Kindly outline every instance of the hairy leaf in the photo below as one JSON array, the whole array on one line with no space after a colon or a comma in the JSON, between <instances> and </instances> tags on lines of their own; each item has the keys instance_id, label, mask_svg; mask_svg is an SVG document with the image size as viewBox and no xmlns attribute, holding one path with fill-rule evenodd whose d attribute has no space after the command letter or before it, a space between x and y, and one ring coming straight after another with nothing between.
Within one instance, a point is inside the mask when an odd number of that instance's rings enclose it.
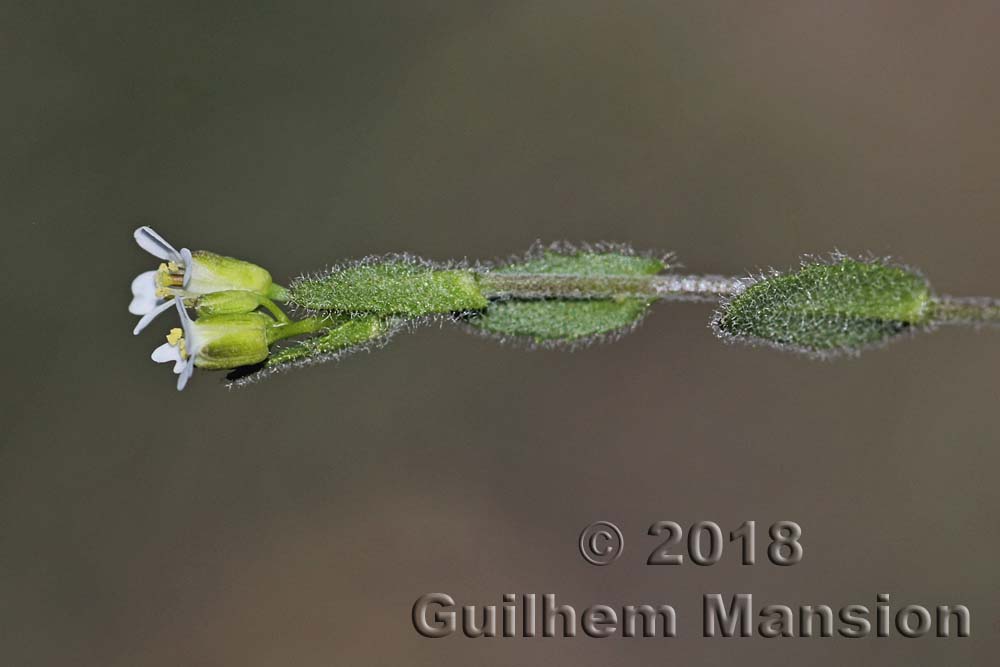
<instances>
[{"instance_id":1,"label":"hairy leaf","mask_svg":"<svg viewBox=\"0 0 1000 667\"><path fill-rule=\"evenodd\" d=\"M841 257L830 263L815 262L806 264L796 272L766 277L751 284L724 304L713 323L716 330L723 337L764 343L811 353L855 352L872 345L884 342L901 333L928 322L931 301L930 289L923 277L911 271L876 261L861 261Z\"/></svg>"},{"instance_id":2,"label":"hairy leaf","mask_svg":"<svg viewBox=\"0 0 1000 667\"><path fill-rule=\"evenodd\" d=\"M398 315L416 317L437 314L485 309L487 302L478 285L475 275L469 270L440 268L408 258L391 258L367 261L335 269L323 276L298 278L289 288L289 300L296 305L314 311L328 311L357 314Z\"/></svg>"},{"instance_id":3,"label":"hairy leaf","mask_svg":"<svg viewBox=\"0 0 1000 667\"><path fill-rule=\"evenodd\" d=\"M392 335L398 328L398 324L393 321L375 316L352 318L331 320L331 328L311 338L300 340L274 351L265 362L256 366L237 369L228 376L231 386L242 386L290 369L336 359L358 349L363 349L379 341L383 341Z\"/></svg>"},{"instance_id":4,"label":"hairy leaf","mask_svg":"<svg viewBox=\"0 0 1000 667\"><path fill-rule=\"evenodd\" d=\"M612 251L578 250L571 248L549 248L536 255L523 261L512 263L496 269L497 273L523 273L591 277L621 275L632 276L650 275L658 273L667 268L664 260L651 256L637 255L625 247Z\"/></svg>"},{"instance_id":5,"label":"hairy leaf","mask_svg":"<svg viewBox=\"0 0 1000 667\"><path fill-rule=\"evenodd\" d=\"M492 302L485 312L470 318L469 323L486 332L500 336L525 337L539 343L571 342L628 329L640 321L651 302L640 298L597 299L575 298L541 298L536 300L500 300ZM665 263L659 258L635 255L626 248L599 250L562 247L548 249L523 261L510 264L493 271L502 277L512 275L540 276L544 278L522 286L544 295L546 282L544 277L561 276L579 279L578 284L599 293L609 277L636 277L656 274L665 268ZM490 283L488 276L483 282Z\"/></svg>"},{"instance_id":6,"label":"hairy leaf","mask_svg":"<svg viewBox=\"0 0 1000 667\"><path fill-rule=\"evenodd\" d=\"M569 342L609 333L629 328L638 322L646 312L649 302L637 299L627 299L622 301L604 300L551 300L498 302L490 306L484 314L470 319L471 324L487 332L502 336L528 337L539 343L550 342Z\"/></svg>"}]
</instances>

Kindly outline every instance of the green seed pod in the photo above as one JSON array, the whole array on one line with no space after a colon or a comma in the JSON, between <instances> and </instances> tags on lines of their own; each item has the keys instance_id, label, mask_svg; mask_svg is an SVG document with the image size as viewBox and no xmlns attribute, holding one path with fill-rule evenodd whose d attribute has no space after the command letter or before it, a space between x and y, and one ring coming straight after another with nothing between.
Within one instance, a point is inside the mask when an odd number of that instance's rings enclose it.
<instances>
[{"instance_id":1,"label":"green seed pod","mask_svg":"<svg viewBox=\"0 0 1000 667\"><path fill-rule=\"evenodd\" d=\"M341 313L415 317L485 309L487 302L472 271L465 269L444 268L407 257L401 256L366 260L359 263L336 268L324 275L316 277L305 276L294 281L288 291L290 302L311 311L331 311Z\"/></svg>"},{"instance_id":2,"label":"green seed pod","mask_svg":"<svg viewBox=\"0 0 1000 667\"><path fill-rule=\"evenodd\" d=\"M932 298L929 286L922 276L910 270L875 260L864 261L837 256L830 262L805 262L797 272L767 276L753 281L723 304L713 321L713 328L723 338L764 344L821 356L843 353L857 353L867 347L884 343L905 332L930 323Z\"/></svg>"},{"instance_id":3,"label":"green seed pod","mask_svg":"<svg viewBox=\"0 0 1000 667\"><path fill-rule=\"evenodd\" d=\"M580 248L562 245L547 248L522 261L515 262L481 275L481 283L488 294L498 294L500 299L492 302L485 312L469 317L469 324L485 332L502 337L523 337L539 344L571 343L626 330L638 324L651 304L651 299L620 296L609 298L556 298L547 296L549 289L559 285L561 293L576 290L585 293L614 293L615 285L621 284L621 279L654 275L667 268L664 260L654 257L636 255L626 246L605 246ZM537 294L537 299L504 299L505 291L516 286L517 292Z\"/></svg>"}]
</instances>

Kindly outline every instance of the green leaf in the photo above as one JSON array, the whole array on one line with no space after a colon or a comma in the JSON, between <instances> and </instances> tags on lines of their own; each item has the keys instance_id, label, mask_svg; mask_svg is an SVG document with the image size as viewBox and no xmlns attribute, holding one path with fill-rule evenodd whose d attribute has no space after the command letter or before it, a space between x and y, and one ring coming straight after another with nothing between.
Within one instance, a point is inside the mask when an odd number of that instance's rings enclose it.
<instances>
[{"instance_id":1,"label":"green leaf","mask_svg":"<svg viewBox=\"0 0 1000 667\"><path fill-rule=\"evenodd\" d=\"M568 343L626 330L636 325L647 311L651 301L639 298L595 299L544 298L536 300L500 300L492 302L484 313L469 318L470 324L486 332L505 337L525 337L537 343ZM561 276L579 278L590 289L600 293L607 277L636 277L656 274L667 267L664 261L654 257L634 255L627 247L612 247L596 249L563 246L548 248L526 259L496 269L491 273L503 275L519 274L542 276L531 288L545 295L545 276Z\"/></svg>"},{"instance_id":2,"label":"green leaf","mask_svg":"<svg viewBox=\"0 0 1000 667\"><path fill-rule=\"evenodd\" d=\"M290 369L337 359L351 352L366 348L375 343L388 339L398 328L398 322L375 316L367 316L351 319L332 319L330 328L316 336L298 341L273 351L269 357L260 365L238 369L228 375L230 386L243 386Z\"/></svg>"},{"instance_id":3,"label":"green leaf","mask_svg":"<svg viewBox=\"0 0 1000 667\"><path fill-rule=\"evenodd\" d=\"M628 247L616 247L610 251L554 247L546 249L540 253L523 261L506 265L495 270L498 273L522 273L577 276L581 277L654 275L668 268L665 261L657 257L636 255Z\"/></svg>"},{"instance_id":4,"label":"green leaf","mask_svg":"<svg viewBox=\"0 0 1000 667\"><path fill-rule=\"evenodd\" d=\"M810 263L793 273L776 275L758 280L724 304L713 324L721 337L760 343L817 354L859 351L865 347L885 342L901 333L928 322L932 295L925 279L914 272L877 261L860 261L848 258L837 258L831 263Z\"/></svg>"},{"instance_id":5,"label":"green leaf","mask_svg":"<svg viewBox=\"0 0 1000 667\"><path fill-rule=\"evenodd\" d=\"M649 304L647 300L627 299L622 301L604 300L579 300L504 301L492 304L484 314L470 318L469 323L483 331L502 336L528 337L538 343L555 342L570 342L627 329L637 324L645 313Z\"/></svg>"},{"instance_id":6,"label":"green leaf","mask_svg":"<svg viewBox=\"0 0 1000 667\"><path fill-rule=\"evenodd\" d=\"M289 288L289 300L294 304L312 311L328 311L355 314L397 315L415 317L437 314L480 310L488 306L472 271L463 269L443 269L405 257L364 261L358 264L338 268L323 276L298 278Z\"/></svg>"}]
</instances>

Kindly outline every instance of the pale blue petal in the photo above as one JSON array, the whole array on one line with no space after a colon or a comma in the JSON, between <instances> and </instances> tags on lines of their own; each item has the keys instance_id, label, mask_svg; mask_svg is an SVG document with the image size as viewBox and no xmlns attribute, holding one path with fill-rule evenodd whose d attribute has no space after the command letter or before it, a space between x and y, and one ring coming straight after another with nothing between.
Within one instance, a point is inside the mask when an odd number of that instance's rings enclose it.
<instances>
[{"instance_id":1,"label":"pale blue petal","mask_svg":"<svg viewBox=\"0 0 1000 667\"><path fill-rule=\"evenodd\" d=\"M180 372L177 383L177 390L180 391L184 389L194 371L195 366L194 365L193 360L189 360Z\"/></svg>"},{"instance_id":2,"label":"pale blue petal","mask_svg":"<svg viewBox=\"0 0 1000 667\"><path fill-rule=\"evenodd\" d=\"M184 360L181 356L179 347L168 343L163 343L152 352L151 359L158 363L175 363L174 373L180 373L179 364L183 364Z\"/></svg>"},{"instance_id":3,"label":"pale blue petal","mask_svg":"<svg viewBox=\"0 0 1000 667\"><path fill-rule=\"evenodd\" d=\"M139 246L151 254L160 259L181 263L183 260L179 252L151 228L146 225L135 230L134 237Z\"/></svg>"},{"instance_id":4,"label":"pale blue petal","mask_svg":"<svg viewBox=\"0 0 1000 667\"><path fill-rule=\"evenodd\" d=\"M170 300L165 300L153 309L143 315L137 324L133 331L133 335L138 335L154 319L160 314L169 309L173 305Z\"/></svg>"},{"instance_id":5,"label":"pale blue petal","mask_svg":"<svg viewBox=\"0 0 1000 667\"><path fill-rule=\"evenodd\" d=\"M192 341L192 321L188 314L181 298L175 299L177 309L184 335L190 345Z\"/></svg>"},{"instance_id":6,"label":"pale blue petal","mask_svg":"<svg viewBox=\"0 0 1000 667\"><path fill-rule=\"evenodd\" d=\"M144 272L138 275L131 283L131 289L133 294L133 298L129 305L129 312L135 315L144 315L157 306L159 300L156 295L156 278L157 270Z\"/></svg>"},{"instance_id":7,"label":"pale blue petal","mask_svg":"<svg viewBox=\"0 0 1000 667\"><path fill-rule=\"evenodd\" d=\"M182 248L180 252L182 259L182 263L184 267L184 274L182 286L185 290L188 289L192 276L194 264L191 251L187 248Z\"/></svg>"}]
</instances>

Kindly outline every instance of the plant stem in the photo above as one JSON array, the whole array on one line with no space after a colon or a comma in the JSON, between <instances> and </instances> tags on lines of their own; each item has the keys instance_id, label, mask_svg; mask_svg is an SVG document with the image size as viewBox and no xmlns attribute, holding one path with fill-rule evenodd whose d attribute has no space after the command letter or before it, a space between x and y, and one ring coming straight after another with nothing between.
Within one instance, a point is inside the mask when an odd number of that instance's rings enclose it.
<instances>
[{"instance_id":1,"label":"plant stem","mask_svg":"<svg viewBox=\"0 0 1000 667\"><path fill-rule=\"evenodd\" d=\"M328 317L320 318L314 317L304 319L283 324L276 325L270 328L268 332L268 344L269 344L295 336L306 334L312 334L329 327L336 322L333 317Z\"/></svg>"},{"instance_id":2,"label":"plant stem","mask_svg":"<svg viewBox=\"0 0 1000 667\"><path fill-rule=\"evenodd\" d=\"M985 297L953 297L943 296L933 299L930 320L935 323L942 324L974 325L979 324L989 324L1000 325L1000 299Z\"/></svg>"},{"instance_id":3,"label":"plant stem","mask_svg":"<svg viewBox=\"0 0 1000 667\"><path fill-rule=\"evenodd\" d=\"M283 303L288 301L288 293L287 288L277 283L272 283L268 289L267 296L274 301L281 302Z\"/></svg>"},{"instance_id":4,"label":"plant stem","mask_svg":"<svg viewBox=\"0 0 1000 667\"><path fill-rule=\"evenodd\" d=\"M289 324L291 321L287 314L278 307L272 300L265 297L260 297L261 306L269 311L279 323L285 324Z\"/></svg>"},{"instance_id":5,"label":"plant stem","mask_svg":"<svg viewBox=\"0 0 1000 667\"><path fill-rule=\"evenodd\" d=\"M490 299L542 299L551 298L574 299L637 298L655 300L715 302L721 297L735 293L740 288L740 279L714 275L680 275L670 274L646 276L609 275L595 276L493 272L477 273L478 280L485 296Z\"/></svg>"}]
</instances>

